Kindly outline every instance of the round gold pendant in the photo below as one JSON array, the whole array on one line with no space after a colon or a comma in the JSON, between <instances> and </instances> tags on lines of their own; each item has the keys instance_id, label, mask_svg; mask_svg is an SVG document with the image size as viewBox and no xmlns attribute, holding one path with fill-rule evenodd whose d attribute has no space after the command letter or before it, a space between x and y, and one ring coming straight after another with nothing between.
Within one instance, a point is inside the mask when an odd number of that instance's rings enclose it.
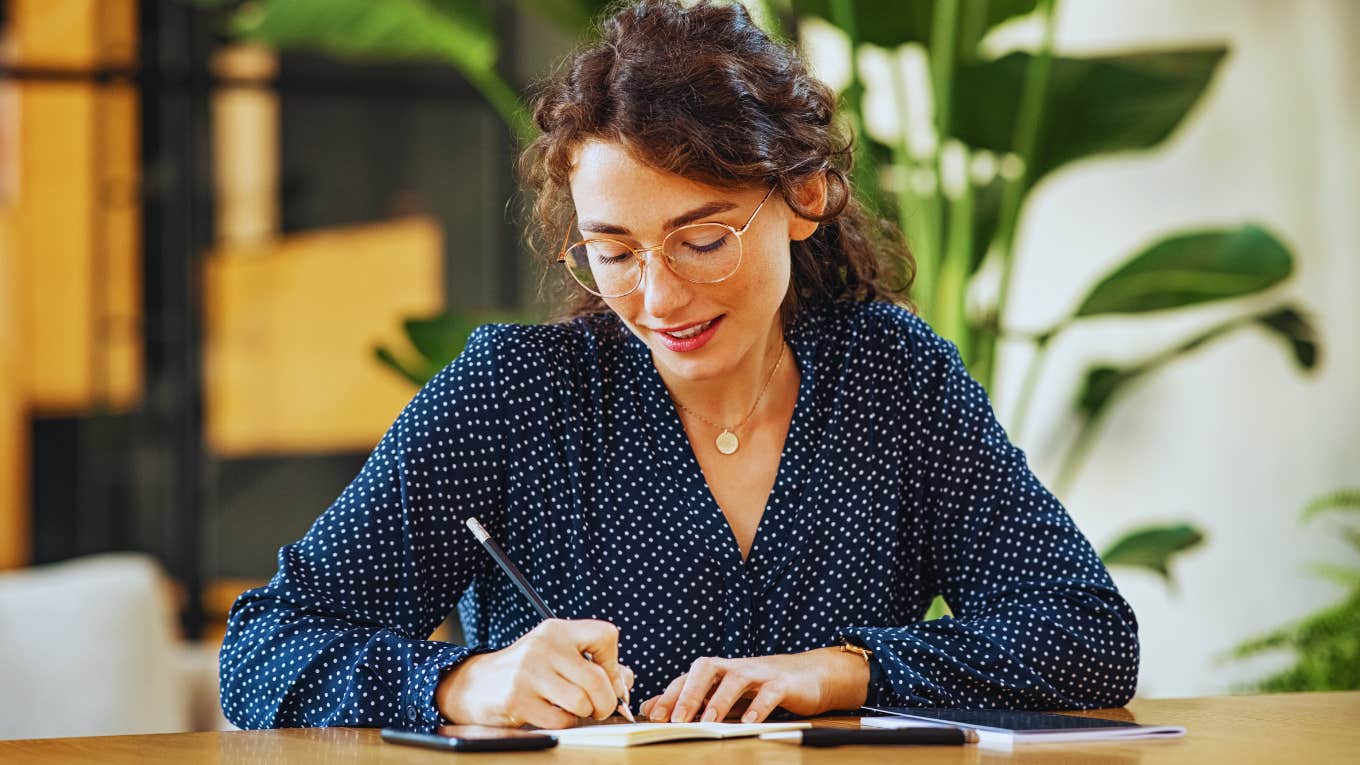
<instances>
[{"instance_id":1,"label":"round gold pendant","mask_svg":"<svg viewBox=\"0 0 1360 765\"><path fill-rule=\"evenodd\" d=\"M737 451L739 446L739 442L735 434L728 430L724 430L716 439L715 443L718 450L725 455L730 455Z\"/></svg>"}]
</instances>

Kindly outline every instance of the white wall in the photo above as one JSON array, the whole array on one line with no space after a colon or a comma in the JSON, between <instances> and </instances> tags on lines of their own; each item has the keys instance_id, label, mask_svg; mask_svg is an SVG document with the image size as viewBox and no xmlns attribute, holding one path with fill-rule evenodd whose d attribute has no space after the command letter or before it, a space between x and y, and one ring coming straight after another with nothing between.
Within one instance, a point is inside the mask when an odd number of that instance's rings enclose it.
<instances>
[{"instance_id":1,"label":"white wall","mask_svg":"<svg viewBox=\"0 0 1360 765\"><path fill-rule=\"evenodd\" d=\"M1070 310L1096 277L1143 246L1181 228L1260 222L1283 239L1296 254L1296 273L1283 293L1311 312L1322 334L1322 365L1311 377L1299 373L1283 344L1255 330L1242 331L1176 363L1117 404L1087 468L1064 499L1079 524L1101 549L1132 525L1187 518L1207 531L1207 544L1175 567L1176 591L1153 576L1116 569L1114 577L1140 617L1144 650L1140 693L1148 697L1222 694L1287 662L1283 656L1255 663L1217 663L1236 643L1333 602L1343 590L1306 572L1312 561L1355 565L1354 555L1323 522L1300 526L1299 511L1312 497L1360 482L1360 102L1360 3L1349 0L1061 0L1057 31L1058 53L1078 54L1223 41L1233 50L1191 119L1158 151L1073 166L1035 190L1020 232L1012 321L1019 328L1044 329ZM1054 480L1073 387L1089 359L1136 358L1238 310L1214 310L1163 320L1108 321L1075 331L1053 348L1023 445L1044 481ZM1021 348L1002 357L1003 380L997 403L1005 421L1028 356Z\"/></svg>"}]
</instances>

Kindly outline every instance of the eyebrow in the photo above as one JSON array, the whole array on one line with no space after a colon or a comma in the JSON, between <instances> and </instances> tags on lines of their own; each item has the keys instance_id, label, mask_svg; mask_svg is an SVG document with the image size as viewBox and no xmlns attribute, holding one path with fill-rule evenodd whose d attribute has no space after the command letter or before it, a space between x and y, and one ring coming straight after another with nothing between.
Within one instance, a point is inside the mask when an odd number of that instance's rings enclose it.
<instances>
[{"instance_id":1,"label":"eyebrow","mask_svg":"<svg viewBox=\"0 0 1360 765\"><path fill-rule=\"evenodd\" d=\"M662 228L667 231L692 223L716 214L736 209L737 205L729 201L713 201L688 211L665 222ZM595 233L618 235L631 235L630 231L625 227L605 222L592 220L583 220L578 223L579 230Z\"/></svg>"}]
</instances>

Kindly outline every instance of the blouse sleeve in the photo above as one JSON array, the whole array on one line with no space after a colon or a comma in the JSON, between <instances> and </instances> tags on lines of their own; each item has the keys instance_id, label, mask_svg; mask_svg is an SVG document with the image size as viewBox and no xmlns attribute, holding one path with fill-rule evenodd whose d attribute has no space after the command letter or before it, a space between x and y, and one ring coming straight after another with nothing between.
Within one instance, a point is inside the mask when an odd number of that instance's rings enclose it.
<instances>
[{"instance_id":1,"label":"blouse sleeve","mask_svg":"<svg viewBox=\"0 0 1360 765\"><path fill-rule=\"evenodd\" d=\"M301 539L280 549L277 572L266 586L243 593L232 607L220 656L221 705L229 721L243 728L340 725L371 726L440 722L432 697L441 674L480 649L424 639L448 616L472 579L478 554L461 520L477 513L489 527L504 514L504 443L495 387L495 339L503 328L485 326L474 333L463 353L424 387L400 414L357 476Z\"/></svg>"},{"instance_id":2,"label":"blouse sleeve","mask_svg":"<svg viewBox=\"0 0 1360 765\"><path fill-rule=\"evenodd\" d=\"M1099 557L1056 498L1033 476L1022 451L1012 445L995 417L983 388L970 377L953 345L937 339L936 362L924 365L923 383L914 386L921 405L934 413L921 456L927 471L924 518L931 547L924 552L927 586L944 597L955 616L894 627L857 627L844 630L843 636L874 651L869 703L878 705L1051 709L1122 707L1134 694L1139 658L1136 616L1119 593Z\"/></svg>"}]
</instances>

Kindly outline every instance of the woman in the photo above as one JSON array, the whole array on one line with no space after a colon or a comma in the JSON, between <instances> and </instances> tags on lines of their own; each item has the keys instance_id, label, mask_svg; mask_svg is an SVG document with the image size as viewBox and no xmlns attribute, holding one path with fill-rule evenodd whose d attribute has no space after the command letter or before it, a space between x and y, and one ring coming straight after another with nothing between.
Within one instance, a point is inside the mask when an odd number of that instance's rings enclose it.
<instances>
[{"instance_id":1,"label":"woman","mask_svg":"<svg viewBox=\"0 0 1360 765\"><path fill-rule=\"evenodd\" d=\"M537 98L535 116L542 133L524 158L540 224L579 294L567 320L543 326L488 326L407 406L354 481L302 539L281 549L278 575L234 605L221 657L222 707L242 727L455 722L560 727L610 715L629 687L653 720L766 719L777 707L801 715L873 704L1073 708L1123 705L1134 692L1138 661L1136 620L1087 541L1008 440L954 348L892 299L893 283L877 259L902 249L856 206L847 183L848 144L833 122L834 95L808 74L794 52L763 35L738 4L683 6L659 0L627 6L603 24L603 41L578 53ZM478 517L563 619L542 622L463 526ZM467 646L424 640L456 605L466 630ZM956 618L919 621L937 593L951 605Z\"/></svg>"}]
</instances>

